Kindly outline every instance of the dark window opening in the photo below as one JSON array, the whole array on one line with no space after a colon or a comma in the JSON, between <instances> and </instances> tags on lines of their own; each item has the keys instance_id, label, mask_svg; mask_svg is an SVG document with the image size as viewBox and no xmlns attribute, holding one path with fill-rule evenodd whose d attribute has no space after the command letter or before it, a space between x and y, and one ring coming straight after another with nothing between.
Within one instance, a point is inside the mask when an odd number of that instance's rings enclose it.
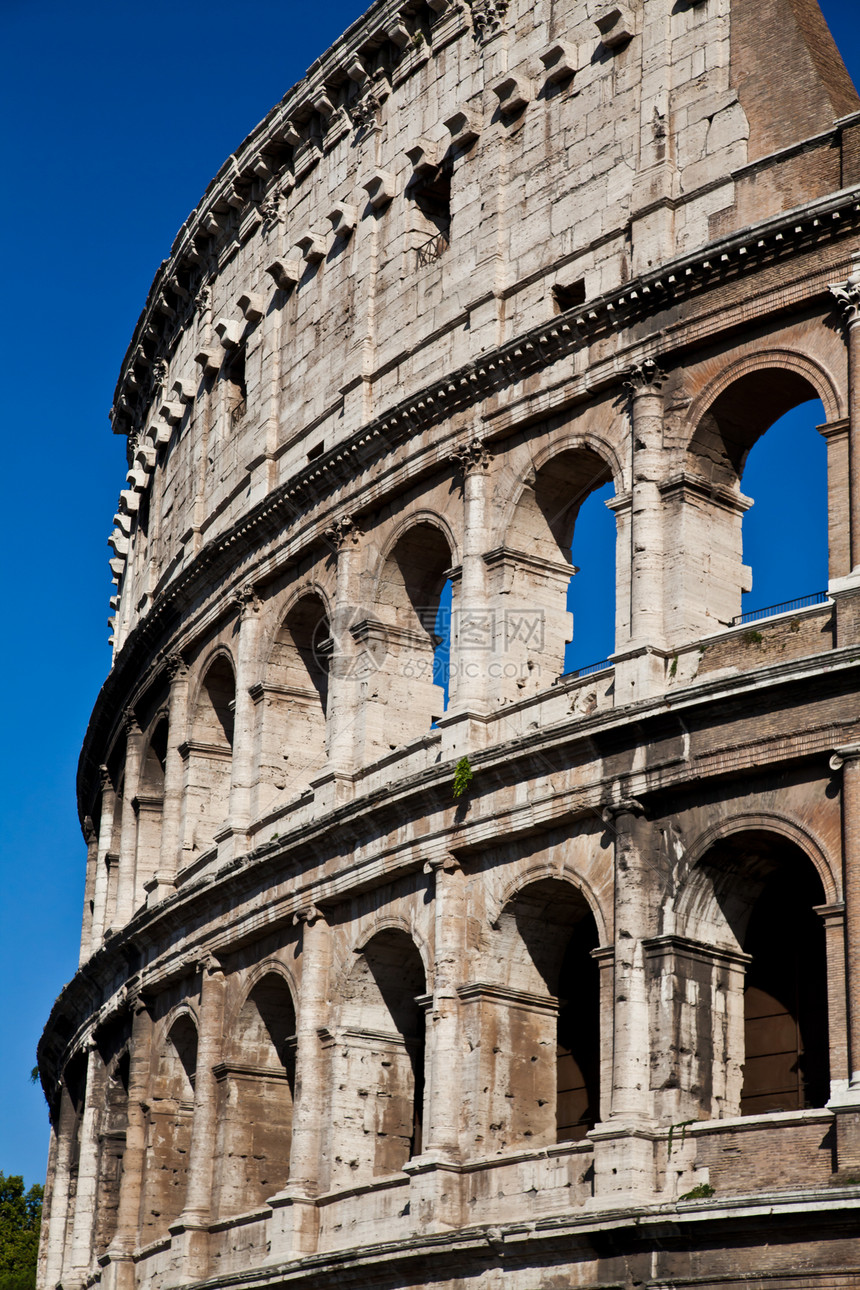
<instances>
[{"instance_id":1,"label":"dark window opening","mask_svg":"<svg viewBox=\"0 0 860 1290\"><path fill-rule=\"evenodd\" d=\"M557 1027L557 1096L556 1107L558 1142L581 1140L597 1122L599 1111L599 968L591 953L597 946L597 928L591 918L582 921L571 940L564 957L559 980L559 1009Z\"/></svg>"},{"instance_id":2,"label":"dark window opening","mask_svg":"<svg viewBox=\"0 0 860 1290\"><path fill-rule=\"evenodd\" d=\"M824 1106L830 1096L826 958L824 927L813 906L824 902L820 881L807 862L791 863L786 859L768 880L753 909L744 944L745 951L753 957L746 974L744 1002L745 1058L741 1109L744 1116Z\"/></svg>"},{"instance_id":3,"label":"dark window opening","mask_svg":"<svg viewBox=\"0 0 860 1290\"><path fill-rule=\"evenodd\" d=\"M451 167L447 162L435 168L415 176L407 188L407 195L414 203L424 220L426 238L416 249L418 268L440 258L449 244L451 225Z\"/></svg>"},{"instance_id":4,"label":"dark window opening","mask_svg":"<svg viewBox=\"0 0 860 1290\"><path fill-rule=\"evenodd\" d=\"M320 442L307 451L307 460L311 461L319 457L324 452L324 443Z\"/></svg>"},{"instance_id":5,"label":"dark window opening","mask_svg":"<svg viewBox=\"0 0 860 1290\"><path fill-rule=\"evenodd\" d=\"M245 363L245 347L242 345L233 352L223 370L223 376L227 383L229 410L234 423L240 420L244 416L247 406L247 397Z\"/></svg>"},{"instance_id":6,"label":"dark window opening","mask_svg":"<svg viewBox=\"0 0 860 1290\"><path fill-rule=\"evenodd\" d=\"M567 285L555 284L552 289L552 294L557 313L562 313L584 303L586 296L585 280L581 279Z\"/></svg>"}]
</instances>

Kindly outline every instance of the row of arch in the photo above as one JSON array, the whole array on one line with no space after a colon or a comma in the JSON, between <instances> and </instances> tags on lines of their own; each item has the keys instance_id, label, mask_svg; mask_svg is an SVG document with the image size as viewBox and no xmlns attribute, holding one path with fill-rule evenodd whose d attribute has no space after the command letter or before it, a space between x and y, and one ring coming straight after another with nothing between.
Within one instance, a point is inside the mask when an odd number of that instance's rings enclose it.
<instances>
[{"instance_id":1,"label":"row of arch","mask_svg":"<svg viewBox=\"0 0 860 1290\"><path fill-rule=\"evenodd\" d=\"M830 1093L829 1005L832 1001L821 909L834 894L791 832L746 826L713 840L695 864L678 907L686 935L669 951L661 937L645 944L653 1015L651 1091L658 1121L764 1114L825 1105ZM583 1139L596 1124L612 1116L620 1055L612 1052L616 985L602 943L606 933L591 891L564 878L525 876L481 937L480 981L459 985L461 1093L482 1120L461 1147L466 1158ZM374 930L345 959L316 1039L326 1056L325 1098L311 1111L328 1135L320 1190L337 1191L396 1173L424 1150L432 1089L432 1031L426 1020L433 998L433 968L427 945L406 928L403 917L380 917ZM259 1208L290 1179L294 1119L303 1072L297 1061L297 1034L302 1005L301 974L276 956L239 975L223 1014L223 1049L213 1069L218 1088L210 1217L220 1221ZM199 1006L192 997L154 1011L145 1089L146 1149L140 1186L139 1243L161 1237L182 1213L186 1198L198 1065ZM99 1038L109 1076L103 1093L100 1203L96 1243L102 1253L113 1239L123 1167L121 1142L128 1112L131 1047L128 1029ZM65 1074L80 1131L86 1075L72 1061ZM447 1105L442 1115L457 1119L457 1105Z\"/></svg>"},{"instance_id":2,"label":"row of arch","mask_svg":"<svg viewBox=\"0 0 860 1290\"><path fill-rule=\"evenodd\" d=\"M598 653L617 643L625 606L615 598L615 550L623 540L603 502L618 513L618 500L604 496L622 480L621 466L607 444L594 439L569 448L562 439L537 459L534 474L510 500L505 546L485 555L485 607L462 602L458 571L462 555L448 519L432 511L415 512L396 530L370 578L368 604L337 604L330 587L308 582L286 609L259 665L254 714L252 818L306 790L332 757L331 693L336 685L340 728L352 727L349 749L338 753L354 766L368 763L423 736L444 711L449 697L448 664L452 657L463 673L450 679L450 698L467 707L471 697L470 667L491 672L489 703L504 703L549 685L570 663L570 617L566 608L578 594L570 554L605 570L603 594L586 584L591 607L580 616L603 623L593 648ZM229 810L237 696L236 657L225 641L199 665L185 720L182 848L186 861L210 847ZM136 905L159 868L169 729L167 703L146 730L132 782L127 775L120 744L107 764L106 788L92 809L93 836L100 838L100 865L108 864L100 925L109 926L117 906L124 803L135 801ZM748 454L775 417L814 394L808 372L767 369L746 372L724 387L699 420L695 441L699 471L707 470L713 483L737 488ZM713 604L725 601L723 615L740 607L742 510L719 505L709 519L708 569L735 551L734 593L714 585ZM817 524L818 572L825 576L826 523ZM580 522L589 546L580 558L575 535ZM601 535L588 518L589 507L605 516ZM181 866L175 857L160 866L170 872ZM476 641L483 651L476 664L472 650ZM813 510L806 496L801 513ZM799 528L796 511L789 526Z\"/></svg>"}]
</instances>

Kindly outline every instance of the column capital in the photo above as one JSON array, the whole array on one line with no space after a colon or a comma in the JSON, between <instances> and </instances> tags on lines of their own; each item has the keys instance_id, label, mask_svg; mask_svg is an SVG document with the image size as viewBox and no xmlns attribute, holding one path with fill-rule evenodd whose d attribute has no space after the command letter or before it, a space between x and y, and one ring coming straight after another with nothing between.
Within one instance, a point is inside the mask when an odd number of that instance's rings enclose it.
<instances>
[{"instance_id":1,"label":"column capital","mask_svg":"<svg viewBox=\"0 0 860 1290\"><path fill-rule=\"evenodd\" d=\"M860 322L860 269L854 271L845 283L837 284L828 284L828 289L835 299L844 316L845 323L849 330Z\"/></svg>"},{"instance_id":2,"label":"column capital","mask_svg":"<svg viewBox=\"0 0 860 1290\"><path fill-rule=\"evenodd\" d=\"M258 614L263 605L253 583L249 582L241 586L233 592L232 599L239 610L240 619L244 620Z\"/></svg>"},{"instance_id":3,"label":"column capital","mask_svg":"<svg viewBox=\"0 0 860 1290\"><path fill-rule=\"evenodd\" d=\"M487 447L486 443L478 436L474 436L466 442L455 447L451 453L451 458L455 471L465 477L479 471L486 472L493 459L493 455Z\"/></svg>"},{"instance_id":4,"label":"column capital","mask_svg":"<svg viewBox=\"0 0 860 1290\"><path fill-rule=\"evenodd\" d=\"M195 957L194 964L195 971L202 973L204 979L223 973L223 967L216 955L211 952L206 952Z\"/></svg>"},{"instance_id":5,"label":"column capital","mask_svg":"<svg viewBox=\"0 0 860 1290\"><path fill-rule=\"evenodd\" d=\"M623 798L614 802L608 803L601 807L600 812L601 818L604 824L611 825L622 815L630 815L636 818L644 817L646 813L644 805L636 798Z\"/></svg>"},{"instance_id":6,"label":"column capital","mask_svg":"<svg viewBox=\"0 0 860 1290\"><path fill-rule=\"evenodd\" d=\"M132 707L128 707L123 710L122 717L123 727L128 738L139 737L142 735L142 731L134 711Z\"/></svg>"},{"instance_id":7,"label":"column capital","mask_svg":"<svg viewBox=\"0 0 860 1290\"><path fill-rule=\"evenodd\" d=\"M324 920L324 914L313 904L309 904L301 908L294 912L292 921L295 926L301 923L311 926L319 920Z\"/></svg>"},{"instance_id":8,"label":"column capital","mask_svg":"<svg viewBox=\"0 0 860 1290\"><path fill-rule=\"evenodd\" d=\"M839 747L835 749L829 761L829 766L832 771L837 772L842 769L845 763L860 758L860 744L853 744Z\"/></svg>"},{"instance_id":9,"label":"column capital","mask_svg":"<svg viewBox=\"0 0 860 1290\"><path fill-rule=\"evenodd\" d=\"M179 650L174 650L167 654L165 658L165 668L171 681L178 680L184 680L188 674L188 665L186 660Z\"/></svg>"},{"instance_id":10,"label":"column capital","mask_svg":"<svg viewBox=\"0 0 860 1290\"><path fill-rule=\"evenodd\" d=\"M431 857L423 864L423 872L426 874L432 873L437 874L441 872L451 873L461 870L462 866L456 857L449 853Z\"/></svg>"},{"instance_id":11,"label":"column capital","mask_svg":"<svg viewBox=\"0 0 860 1290\"><path fill-rule=\"evenodd\" d=\"M343 550L358 546L363 535L363 531L354 518L347 514L337 518L324 532L325 537L338 553Z\"/></svg>"},{"instance_id":12,"label":"column capital","mask_svg":"<svg viewBox=\"0 0 860 1290\"><path fill-rule=\"evenodd\" d=\"M100 786L102 793L113 790L113 784L109 770L106 764L101 764L98 771Z\"/></svg>"},{"instance_id":13,"label":"column capital","mask_svg":"<svg viewBox=\"0 0 860 1290\"><path fill-rule=\"evenodd\" d=\"M667 378L666 374L659 366L656 360L651 358L646 358L641 363L637 363L628 368L624 377L624 386L634 399L639 396L659 394Z\"/></svg>"}]
</instances>

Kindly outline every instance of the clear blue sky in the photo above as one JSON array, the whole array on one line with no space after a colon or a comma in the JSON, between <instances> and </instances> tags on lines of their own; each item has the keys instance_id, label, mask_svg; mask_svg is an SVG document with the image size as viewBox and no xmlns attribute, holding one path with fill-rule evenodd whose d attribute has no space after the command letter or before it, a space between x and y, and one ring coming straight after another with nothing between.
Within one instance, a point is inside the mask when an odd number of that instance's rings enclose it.
<instances>
[{"instance_id":1,"label":"clear blue sky","mask_svg":"<svg viewBox=\"0 0 860 1290\"><path fill-rule=\"evenodd\" d=\"M3 389L2 526L5 628L0 646L7 694L3 709L0 881L0 1108L0 1171L42 1180L49 1132L41 1092L28 1083L38 1037L56 993L76 968L85 856L75 813L74 782L77 757L91 707L109 666L106 621L110 588L106 540L126 469L122 442L112 437L107 416L118 369L155 270L187 215L225 158L310 64L365 7L359 0L311 6L255 0L132 4L117 0L1 0L0 79L4 128L4 291L0 316ZM823 7L856 81L860 84L860 53L855 0L824 0Z\"/></svg>"}]
</instances>

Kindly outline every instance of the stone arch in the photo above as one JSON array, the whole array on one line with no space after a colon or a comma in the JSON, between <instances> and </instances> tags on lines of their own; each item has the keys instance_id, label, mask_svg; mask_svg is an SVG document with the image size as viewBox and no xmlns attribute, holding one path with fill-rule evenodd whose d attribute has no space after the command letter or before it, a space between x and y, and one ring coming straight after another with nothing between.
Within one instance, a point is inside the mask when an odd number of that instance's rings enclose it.
<instances>
[{"instance_id":1,"label":"stone arch","mask_svg":"<svg viewBox=\"0 0 860 1290\"><path fill-rule=\"evenodd\" d=\"M366 674L378 673L374 699L364 715L367 722L365 744L368 752L384 753L424 735L444 709L444 691L434 678L435 651L442 638L435 630L444 585L453 561L454 543L447 525L437 517L420 512L402 523L385 547L372 582L374 589L372 601L377 618L361 623L357 638L366 658L362 667Z\"/></svg>"},{"instance_id":2,"label":"stone arch","mask_svg":"<svg viewBox=\"0 0 860 1290\"><path fill-rule=\"evenodd\" d=\"M254 972L231 1024L225 1059L214 1069L218 1083L218 1134L215 1203L219 1217L227 1217L256 1208L288 1181L295 1079L296 1015L295 996L286 972L278 962L268 961Z\"/></svg>"},{"instance_id":3,"label":"stone arch","mask_svg":"<svg viewBox=\"0 0 860 1290\"><path fill-rule=\"evenodd\" d=\"M145 885L157 872L159 865L163 811L164 788L169 726L166 711L160 711L150 725L142 757L135 802L137 821L135 881L136 895L136 907L146 899Z\"/></svg>"},{"instance_id":4,"label":"stone arch","mask_svg":"<svg viewBox=\"0 0 860 1290\"><path fill-rule=\"evenodd\" d=\"M172 1010L158 1029L153 1049L149 1099L146 1112L146 1157L141 1224L144 1242L167 1232L169 1225L178 1218L184 1206L194 1104L194 1086L196 1075L198 1029L194 1011L185 1003Z\"/></svg>"},{"instance_id":5,"label":"stone arch","mask_svg":"<svg viewBox=\"0 0 860 1290\"><path fill-rule=\"evenodd\" d=\"M423 998L428 984L424 962L413 937L400 927L388 926L375 931L356 952L353 966L341 979L338 1004L338 1043L334 1058L332 1137L332 1186L342 1185L349 1179L353 1184L400 1171L407 1160L421 1152L425 1058Z\"/></svg>"},{"instance_id":6,"label":"stone arch","mask_svg":"<svg viewBox=\"0 0 860 1290\"><path fill-rule=\"evenodd\" d=\"M828 1035L828 969L825 930L817 909L833 901L838 889L827 855L804 828L783 817L763 813L736 817L706 831L688 852L689 864L675 923L680 934L698 947L700 962L709 965L687 997L699 991L712 1016L713 1068L696 1084L712 1087L718 1115L749 1114L824 1105L830 1090L830 1047L839 1037Z\"/></svg>"},{"instance_id":7,"label":"stone arch","mask_svg":"<svg viewBox=\"0 0 860 1290\"><path fill-rule=\"evenodd\" d=\"M332 652L330 611L327 599L316 585L305 585L294 591L282 609L277 628L274 632L261 684L253 688L252 695L262 708L261 719L258 723L260 745L257 760L259 775L257 813L305 791L314 777L322 773L326 759L326 739L329 690L329 664Z\"/></svg>"},{"instance_id":8,"label":"stone arch","mask_svg":"<svg viewBox=\"0 0 860 1290\"><path fill-rule=\"evenodd\" d=\"M541 630L520 631L516 623L505 622L503 648L507 660L518 665L521 676L532 673L528 689L548 686L564 671L566 646L573 640L575 625L567 606L571 582L578 569L596 554L589 549L577 553L575 531L578 518L589 497L607 484L622 487L624 477L616 454L600 436L580 433L555 439L536 453L507 510L503 544L490 561L490 577L497 595L506 590L509 604L531 614ZM617 531L610 550L613 572L607 579L602 606L611 622L614 649L616 611L615 562Z\"/></svg>"},{"instance_id":9,"label":"stone arch","mask_svg":"<svg viewBox=\"0 0 860 1290\"><path fill-rule=\"evenodd\" d=\"M742 477L749 452L780 418L799 405L816 398L822 399L828 420L839 418L843 402L829 373L816 361L792 350L766 349L726 365L695 400L689 412L685 491L676 489L666 496L676 513L676 546L685 552L683 575L688 584L686 621L698 624L703 633L728 624L741 612L741 596L753 588L752 570L743 563L743 516L754 501L741 492ZM831 494L840 484L832 478L827 485ZM793 593L804 594L811 589L804 586Z\"/></svg>"},{"instance_id":10,"label":"stone arch","mask_svg":"<svg viewBox=\"0 0 860 1290\"><path fill-rule=\"evenodd\" d=\"M595 922L601 944L607 943L610 933L611 918L607 917L595 890L585 876L573 870L566 868L560 869L545 862L536 862L519 869L516 875L506 883L495 905L495 913L490 915L488 920L495 928L504 910L516 897L518 893L533 883L546 879L560 881L568 884L580 892L588 903L590 912Z\"/></svg>"},{"instance_id":11,"label":"stone arch","mask_svg":"<svg viewBox=\"0 0 860 1290\"><path fill-rule=\"evenodd\" d=\"M600 1118L600 970L592 954L602 941L598 923L580 884L536 866L508 886L493 932L485 939L481 971L487 975L488 985L475 989L473 1003L479 1006L477 1025L486 1068L481 1075L489 1101L485 1115L495 1150L523 1145L545 1146L554 1142L581 1139Z\"/></svg>"},{"instance_id":12,"label":"stone arch","mask_svg":"<svg viewBox=\"0 0 860 1290\"><path fill-rule=\"evenodd\" d=\"M186 820L186 843L194 851L204 851L213 844L216 832L228 816L232 766L236 688L236 676L232 655L221 645L208 658L200 670L200 678L190 710L190 737L184 747L187 762L185 804Z\"/></svg>"}]
</instances>

